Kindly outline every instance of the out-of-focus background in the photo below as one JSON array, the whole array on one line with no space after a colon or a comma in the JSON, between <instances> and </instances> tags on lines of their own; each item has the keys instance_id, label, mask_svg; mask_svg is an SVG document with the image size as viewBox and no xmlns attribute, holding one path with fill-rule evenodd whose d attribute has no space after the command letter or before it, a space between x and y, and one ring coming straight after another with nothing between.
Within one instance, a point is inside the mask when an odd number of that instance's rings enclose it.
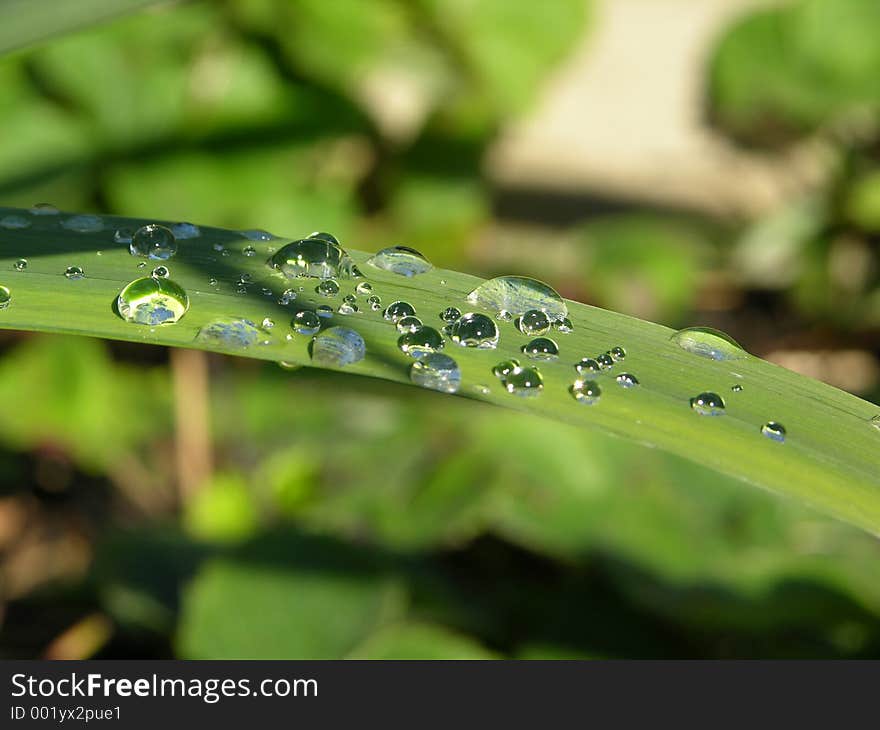
<instances>
[{"instance_id":1,"label":"out-of-focus background","mask_svg":"<svg viewBox=\"0 0 880 730\"><path fill-rule=\"evenodd\" d=\"M704 324L725 329L755 354L880 403L880 4L873 0L332 0L226 0L172 4L55 40L0 61L0 203L146 216L296 235L326 229L360 250L405 242L438 264L478 274L526 273L552 283L566 296L674 326ZM0 344L0 656L73 658L600 657L876 657L880 652L880 545L876 538L682 460L554 423L501 413L481 404L353 377L128 344L2 332Z\"/></svg>"}]
</instances>

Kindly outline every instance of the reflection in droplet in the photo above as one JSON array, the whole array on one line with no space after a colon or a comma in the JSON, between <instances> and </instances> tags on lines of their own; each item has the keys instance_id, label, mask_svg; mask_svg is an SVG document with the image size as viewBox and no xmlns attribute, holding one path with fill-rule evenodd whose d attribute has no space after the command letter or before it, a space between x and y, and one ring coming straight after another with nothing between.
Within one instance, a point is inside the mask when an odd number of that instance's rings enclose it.
<instances>
[{"instance_id":1,"label":"reflection in droplet","mask_svg":"<svg viewBox=\"0 0 880 730\"><path fill-rule=\"evenodd\" d=\"M367 260L367 264L383 270L407 277L412 277L429 271L434 267L419 251L405 246L395 246L383 249Z\"/></svg>"},{"instance_id":2,"label":"reflection in droplet","mask_svg":"<svg viewBox=\"0 0 880 730\"><path fill-rule=\"evenodd\" d=\"M144 277L133 281L123 288L117 299L117 309L122 318L130 322L150 326L175 323L183 317L189 306L188 297L184 289L170 279Z\"/></svg>"},{"instance_id":3,"label":"reflection in droplet","mask_svg":"<svg viewBox=\"0 0 880 730\"><path fill-rule=\"evenodd\" d=\"M426 388L448 393L454 393L459 389L461 381L461 372L455 360L447 355L440 353L429 353L412 364L410 371L410 378L412 382Z\"/></svg>"},{"instance_id":4,"label":"reflection in droplet","mask_svg":"<svg viewBox=\"0 0 880 730\"><path fill-rule=\"evenodd\" d=\"M704 327L693 327L680 330L672 335L671 340L684 350L699 356L719 361L742 359L748 355L737 342L721 331Z\"/></svg>"},{"instance_id":5,"label":"reflection in droplet","mask_svg":"<svg viewBox=\"0 0 880 730\"><path fill-rule=\"evenodd\" d=\"M366 353L365 343L361 335L353 329L337 326L333 326L319 333L312 342L311 349L312 361L318 365L330 367L343 367L356 363L363 359Z\"/></svg>"}]
</instances>

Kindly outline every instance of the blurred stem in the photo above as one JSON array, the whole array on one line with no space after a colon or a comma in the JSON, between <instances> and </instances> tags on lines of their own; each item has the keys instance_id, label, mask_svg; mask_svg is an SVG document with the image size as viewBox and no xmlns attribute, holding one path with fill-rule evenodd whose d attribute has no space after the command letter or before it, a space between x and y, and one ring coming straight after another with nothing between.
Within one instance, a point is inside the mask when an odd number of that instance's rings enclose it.
<instances>
[{"instance_id":1,"label":"blurred stem","mask_svg":"<svg viewBox=\"0 0 880 730\"><path fill-rule=\"evenodd\" d=\"M209 404L209 380L207 356L204 352L173 347L170 352L170 360L174 391L175 425L175 441L177 480L181 503L188 501L211 474L212 468Z\"/></svg>"}]
</instances>

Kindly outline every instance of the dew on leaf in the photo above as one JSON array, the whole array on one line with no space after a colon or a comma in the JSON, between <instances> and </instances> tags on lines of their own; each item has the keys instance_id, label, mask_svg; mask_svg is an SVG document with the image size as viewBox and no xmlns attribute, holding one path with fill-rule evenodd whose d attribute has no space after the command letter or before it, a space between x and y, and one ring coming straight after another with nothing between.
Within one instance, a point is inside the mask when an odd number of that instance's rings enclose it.
<instances>
[{"instance_id":1,"label":"dew on leaf","mask_svg":"<svg viewBox=\"0 0 880 730\"><path fill-rule=\"evenodd\" d=\"M189 222L179 222L172 225L170 229L175 239L180 240L195 238L199 237L201 234L199 227Z\"/></svg>"},{"instance_id":2,"label":"dew on leaf","mask_svg":"<svg viewBox=\"0 0 880 730\"><path fill-rule=\"evenodd\" d=\"M713 392L704 392L690 399L691 408L700 415L705 416L716 416L724 414L726 405L723 399L717 394Z\"/></svg>"},{"instance_id":3,"label":"dew on leaf","mask_svg":"<svg viewBox=\"0 0 880 730\"><path fill-rule=\"evenodd\" d=\"M597 360L593 358L584 358L574 365L575 370L580 374L589 373L596 373L601 372L602 368Z\"/></svg>"},{"instance_id":4,"label":"dew on leaf","mask_svg":"<svg viewBox=\"0 0 880 730\"><path fill-rule=\"evenodd\" d=\"M367 264L383 270L407 277L412 277L429 271L434 267L419 251L405 246L395 246L383 249L368 259Z\"/></svg>"},{"instance_id":5,"label":"dew on leaf","mask_svg":"<svg viewBox=\"0 0 880 730\"><path fill-rule=\"evenodd\" d=\"M327 297L334 297L339 293L340 289L339 284L333 279L324 279L316 285L315 290L319 295Z\"/></svg>"},{"instance_id":6,"label":"dew on leaf","mask_svg":"<svg viewBox=\"0 0 880 730\"><path fill-rule=\"evenodd\" d=\"M629 373L621 373L616 376L616 381L621 387L626 388L631 388L635 387L639 385L639 380L633 375Z\"/></svg>"},{"instance_id":7,"label":"dew on leaf","mask_svg":"<svg viewBox=\"0 0 880 730\"><path fill-rule=\"evenodd\" d=\"M410 378L412 382L422 387L448 393L454 393L459 389L461 382L461 370L454 359L442 353L432 352L415 361L410 368Z\"/></svg>"},{"instance_id":8,"label":"dew on leaf","mask_svg":"<svg viewBox=\"0 0 880 730\"><path fill-rule=\"evenodd\" d=\"M295 314L291 321L291 326L298 334L307 335L314 335L319 331L321 326L320 319L317 313L310 310L301 310Z\"/></svg>"},{"instance_id":9,"label":"dew on leaf","mask_svg":"<svg viewBox=\"0 0 880 730\"><path fill-rule=\"evenodd\" d=\"M14 268L18 271L22 271L26 269L28 265L28 261L24 258L20 258L13 264Z\"/></svg>"},{"instance_id":10,"label":"dew on leaf","mask_svg":"<svg viewBox=\"0 0 880 730\"><path fill-rule=\"evenodd\" d=\"M568 313L567 306L559 294L549 285L531 278L518 276L502 276L486 281L467 295L467 301L483 310L499 312L505 310L515 317L522 316L527 310L538 310L544 312L551 321L560 320L566 317Z\"/></svg>"},{"instance_id":11,"label":"dew on leaf","mask_svg":"<svg viewBox=\"0 0 880 730\"><path fill-rule=\"evenodd\" d=\"M177 243L173 233L166 227L156 224L150 224L140 227L133 235L129 247L131 255L157 260L168 260L177 253Z\"/></svg>"},{"instance_id":12,"label":"dew on leaf","mask_svg":"<svg viewBox=\"0 0 880 730\"><path fill-rule=\"evenodd\" d=\"M51 216L58 215L60 212L57 207L49 203L42 202L36 204L29 209L30 213L35 216Z\"/></svg>"},{"instance_id":13,"label":"dew on leaf","mask_svg":"<svg viewBox=\"0 0 880 730\"><path fill-rule=\"evenodd\" d=\"M10 230L29 228L32 222L23 216L14 214L9 214L0 219L0 227Z\"/></svg>"},{"instance_id":14,"label":"dew on leaf","mask_svg":"<svg viewBox=\"0 0 880 730\"><path fill-rule=\"evenodd\" d=\"M196 337L196 341L209 346L214 349L219 349L235 351L245 349L257 343L261 335L255 324L251 320L240 318L216 319L200 329Z\"/></svg>"},{"instance_id":15,"label":"dew on leaf","mask_svg":"<svg viewBox=\"0 0 880 730\"><path fill-rule=\"evenodd\" d=\"M541 310L533 309L525 312L517 320L516 325L520 332L528 336L538 336L546 334L552 325L547 314Z\"/></svg>"},{"instance_id":16,"label":"dew on leaf","mask_svg":"<svg viewBox=\"0 0 880 730\"><path fill-rule=\"evenodd\" d=\"M407 316L414 316L416 312L415 308L407 302L403 301L396 301L390 304L389 304L384 313L384 319L395 323L400 319Z\"/></svg>"},{"instance_id":17,"label":"dew on leaf","mask_svg":"<svg viewBox=\"0 0 880 730\"><path fill-rule=\"evenodd\" d=\"M353 329L337 326L333 326L319 333L312 342L310 350L312 361L319 365L333 367L344 367L360 361L365 357L366 349L365 343L361 335Z\"/></svg>"},{"instance_id":18,"label":"dew on leaf","mask_svg":"<svg viewBox=\"0 0 880 730\"><path fill-rule=\"evenodd\" d=\"M396 321L396 329L401 333L414 332L423 326L423 324L420 319L414 316L405 316Z\"/></svg>"},{"instance_id":19,"label":"dew on leaf","mask_svg":"<svg viewBox=\"0 0 880 730\"><path fill-rule=\"evenodd\" d=\"M543 380L541 374L536 368L530 367L515 367L505 375L501 377L501 382L505 390L511 394L523 397L532 397L537 395L543 390Z\"/></svg>"},{"instance_id":20,"label":"dew on leaf","mask_svg":"<svg viewBox=\"0 0 880 730\"><path fill-rule=\"evenodd\" d=\"M785 442L786 430L782 424L772 421L770 421L761 426L761 433L766 437L778 442Z\"/></svg>"},{"instance_id":21,"label":"dew on leaf","mask_svg":"<svg viewBox=\"0 0 880 730\"><path fill-rule=\"evenodd\" d=\"M184 289L170 279L144 277L132 281L121 290L117 298L117 310L121 317L129 322L150 326L175 323L183 317L189 306L189 299Z\"/></svg>"},{"instance_id":22,"label":"dew on leaf","mask_svg":"<svg viewBox=\"0 0 880 730\"><path fill-rule=\"evenodd\" d=\"M718 330L705 327L692 327L678 331L672 335L671 340L684 350L702 357L720 361L742 359L748 355L739 344L726 334Z\"/></svg>"},{"instance_id":23,"label":"dew on leaf","mask_svg":"<svg viewBox=\"0 0 880 730\"><path fill-rule=\"evenodd\" d=\"M84 272L82 268L78 266L70 266L65 269L64 273L65 277L71 280L78 280L84 278Z\"/></svg>"},{"instance_id":24,"label":"dew on leaf","mask_svg":"<svg viewBox=\"0 0 880 730\"><path fill-rule=\"evenodd\" d=\"M522 347L522 352L532 359L543 360L553 360L557 358L559 353L559 349L556 343L551 339L543 337L537 337Z\"/></svg>"},{"instance_id":25,"label":"dew on leaf","mask_svg":"<svg viewBox=\"0 0 880 730\"><path fill-rule=\"evenodd\" d=\"M439 315L442 322L449 324L453 323L463 315L460 310L454 306L450 306L443 310Z\"/></svg>"},{"instance_id":26,"label":"dew on leaf","mask_svg":"<svg viewBox=\"0 0 880 730\"><path fill-rule=\"evenodd\" d=\"M85 214L75 215L62 221L61 226L68 230L79 233L95 233L104 230L104 222L101 216Z\"/></svg>"},{"instance_id":27,"label":"dew on leaf","mask_svg":"<svg viewBox=\"0 0 880 730\"><path fill-rule=\"evenodd\" d=\"M586 380L578 379L570 386L569 391L573 398L578 402L585 405L593 405L599 401L601 394L600 386L594 380Z\"/></svg>"},{"instance_id":28,"label":"dew on leaf","mask_svg":"<svg viewBox=\"0 0 880 730\"><path fill-rule=\"evenodd\" d=\"M423 326L414 331L402 334L398 339L397 344L399 349L408 356L415 358L422 358L426 353L436 352L443 349L445 343L443 337L436 329L427 326Z\"/></svg>"},{"instance_id":29,"label":"dew on leaf","mask_svg":"<svg viewBox=\"0 0 880 730\"><path fill-rule=\"evenodd\" d=\"M9 306L11 299L11 292L9 288L5 286L0 285L0 309L4 309Z\"/></svg>"},{"instance_id":30,"label":"dew on leaf","mask_svg":"<svg viewBox=\"0 0 880 730\"><path fill-rule=\"evenodd\" d=\"M451 338L456 344L465 347L473 347L481 349L493 349L498 345L499 335L497 325L490 317L477 313L466 313L453 323L450 330Z\"/></svg>"},{"instance_id":31,"label":"dew on leaf","mask_svg":"<svg viewBox=\"0 0 880 730\"><path fill-rule=\"evenodd\" d=\"M314 234L310 237L289 243L278 250L269 260L269 265L287 278L298 278L305 277L323 279L346 279L352 277L354 264L349 256L329 234Z\"/></svg>"}]
</instances>

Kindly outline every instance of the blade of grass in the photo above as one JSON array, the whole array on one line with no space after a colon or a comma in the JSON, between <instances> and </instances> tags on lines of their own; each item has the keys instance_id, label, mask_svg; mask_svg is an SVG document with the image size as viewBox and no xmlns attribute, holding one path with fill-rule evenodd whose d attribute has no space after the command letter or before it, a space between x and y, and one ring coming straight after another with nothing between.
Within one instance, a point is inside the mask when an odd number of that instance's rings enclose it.
<instances>
[{"instance_id":1,"label":"blade of grass","mask_svg":"<svg viewBox=\"0 0 880 730\"><path fill-rule=\"evenodd\" d=\"M718 362L686 352L670 341L672 329L579 303L567 302L574 333L553 335L561 347L559 361L540 363L545 388L537 398L519 398L506 393L490 370L498 361L524 357L519 350L527 340L510 322L500 322L501 340L497 350L466 349L447 341L445 352L455 358L464 374L459 395L604 430L648 446L667 450L760 487L794 497L875 533L880 533L880 431L869 423L880 408L842 391L755 358ZM113 309L117 294L131 279L148 275L156 263L130 256L127 246L112 243L116 227L137 228L150 220L104 217L105 229L97 233L74 233L59 224L68 216L32 216L26 211L0 208L0 215L22 215L32 223L27 229L0 229L0 283L11 290L10 306L0 311L0 328L68 333L199 349L217 349L195 339L200 328L217 319L245 318L259 325L267 317L275 322L258 342L244 349L225 349L235 355L310 365L309 337L293 334L288 322L297 309L339 303L342 295L354 292L355 281L343 281L341 294L331 300L314 293L315 279L286 280L265 264L271 252L285 241L251 242L235 231L202 227L200 237L181 241L177 255L167 262L172 278L190 294L190 310L178 323L150 328L125 322ZM440 328L439 312L451 305L467 311L466 295L483 280L466 274L436 269L410 279L367 265L368 253L347 249L385 305L401 298L411 303L426 324ZM365 296L359 295L360 314L334 316L324 324L355 328L367 343L367 357L345 371L408 384L412 360L397 350L397 329L366 305ZM625 347L626 361L596 378L604 392L596 406L581 406L567 392L576 375L572 365L585 356L593 356L615 346ZM725 416L701 417L690 408L689 399L704 391L718 392L728 402ZM761 426L770 420L782 423L789 432L783 444L761 436ZM624 370L635 375L642 384L628 390L617 385L613 377ZM290 305L278 304L279 293L292 286L304 288ZM71 265L83 268L86 278L67 280L64 270ZM28 259L24 271L14 268L18 258ZM239 294L242 275L250 281ZM256 247L256 255L245 255L249 246ZM742 385L742 392L731 392L732 385Z\"/></svg>"}]
</instances>

